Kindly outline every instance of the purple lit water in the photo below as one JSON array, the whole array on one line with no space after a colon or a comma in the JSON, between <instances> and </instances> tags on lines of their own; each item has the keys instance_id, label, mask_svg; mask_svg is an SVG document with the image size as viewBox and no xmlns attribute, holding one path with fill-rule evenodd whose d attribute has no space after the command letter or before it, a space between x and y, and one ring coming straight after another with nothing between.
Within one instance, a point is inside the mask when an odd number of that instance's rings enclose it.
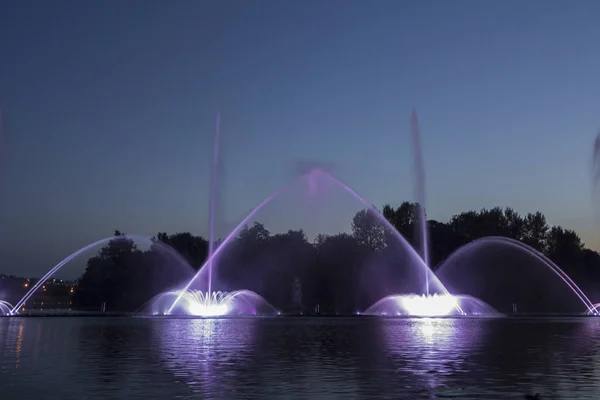
<instances>
[{"instance_id":1,"label":"purple lit water","mask_svg":"<svg viewBox=\"0 0 600 400\"><path fill-rule=\"evenodd\" d=\"M600 399L600 321L592 318L553 319L398 319L358 318L247 318L212 320L208 319L124 318L0 318L0 385L3 399L18 400L42 399L48 400L161 399L279 399L290 398L313 399L330 398L353 399L493 399L522 400L526 394L540 394L540 399Z\"/></svg>"}]
</instances>

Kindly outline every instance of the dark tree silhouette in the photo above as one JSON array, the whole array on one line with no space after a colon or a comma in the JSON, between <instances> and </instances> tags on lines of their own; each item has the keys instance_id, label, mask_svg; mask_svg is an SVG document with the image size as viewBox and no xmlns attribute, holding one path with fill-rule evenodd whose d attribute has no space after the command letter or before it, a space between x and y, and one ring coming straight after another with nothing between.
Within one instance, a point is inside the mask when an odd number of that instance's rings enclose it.
<instances>
[{"instance_id":1,"label":"dark tree silhouette","mask_svg":"<svg viewBox=\"0 0 600 400\"><path fill-rule=\"evenodd\" d=\"M332 235L319 234L311 244L302 230L289 230L284 233L273 234L262 224L257 222L243 228L214 261L214 283L219 290L249 289L258 292L276 307L285 310L292 304L292 285L296 277L302 282L303 303L309 313L318 303L322 312L348 313L364 308L385 294L394 293L402 276L403 259L398 251L403 246L389 229L382 223L376 209L358 211L351 221L351 232ZM206 239L185 232L170 235L161 231L155 238L155 244L147 251L140 251L131 240L116 238L89 260L73 299L73 307L97 309L105 301L109 310L135 310L157 293L181 285L189 279L191 269L163 250L162 245L168 245L181 255L194 270L200 268L207 259L208 245ZM452 216L448 222L428 221L431 266L433 270L459 247L486 236L503 236L521 241L541 252L555 262L594 298L596 288L600 283L600 254L585 247L576 232L556 226L549 227L544 215L538 212L521 216L511 208L494 208L465 212ZM382 210L383 217L414 246L416 242L415 229L418 223L417 203L404 202L397 207L385 205Z\"/></svg>"},{"instance_id":2,"label":"dark tree silhouette","mask_svg":"<svg viewBox=\"0 0 600 400\"><path fill-rule=\"evenodd\" d=\"M367 249L374 251L382 250L385 246L385 228L378 216L378 211L371 208L359 211L354 217L351 225L353 235L358 245L362 246Z\"/></svg>"}]
</instances>

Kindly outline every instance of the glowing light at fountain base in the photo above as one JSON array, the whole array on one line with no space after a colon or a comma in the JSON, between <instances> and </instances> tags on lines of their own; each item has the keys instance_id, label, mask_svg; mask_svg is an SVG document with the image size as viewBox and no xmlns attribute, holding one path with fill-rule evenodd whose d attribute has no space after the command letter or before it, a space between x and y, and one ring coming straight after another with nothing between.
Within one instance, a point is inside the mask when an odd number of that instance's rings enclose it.
<instances>
[{"instance_id":1,"label":"glowing light at fountain base","mask_svg":"<svg viewBox=\"0 0 600 400\"><path fill-rule=\"evenodd\" d=\"M11 311L13 308L12 304L2 300L0 300L0 316L10 316L14 314Z\"/></svg>"},{"instance_id":2,"label":"glowing light at fountain base","mask_svg":"<svg viewBox=\"0 0 600 400\"><path fill-rule=\"evenodd\" d=\"M185 303L187 314L189 315L207 317L215 317L227 315L230 308L229 299L229 293L213 292L211 296L207 291L206 293L200 292L195 292L191 294L192 300Z\"/></svg>"},{"instance_id":3,"label":"glowing light at fountain base","mask_svg":"<svg viewBox=\"0 0 600 400\"><path fill-rule=\"evenodd\" d=\"M216 291L211 293L198 290L180 290L162 293L157 296L148 303L145 311L153 315L184 315L202 317L215 317L249 315L277 315L277 310L272 307L264 298L254 292L247 290L240 290L229 292ZM171 306L178 299L176 307Z\"/></svg>"},{"instance_id":4,"label":"glowing light at fountain base","mask_svg":"<svg viewBox=\"0 0 600 400\"><path fill-rule=\"evenodd\" d=\"M600 314L600 303L595 303L597 304L593 304L593 307L589 309L585 312L585 315L592 316L599 316Z\"/></svg>"},{"instance_id":5,"label":"glowing light at fountain base","mask_svg":"<svg viewBox=\"0 0 600 400\"><path fill-rule=\"evenodd\" d=\"M409 315L422 316L445 316L450 315L459 309L457 300L451 295L436 295L406 296L398 296L396 300L402 308L406 309Z\"/></svg>"},{"instance_id":6,"label":"glowing light at fountain base","mask_svg":"<svg viewBox=\"0 0 600 400\"><path fill-rule=\"evenodd\" d=\"M394 295L388 296L380 300L367 309L363 314L365 315L388 316L440 317L453 316L493 316L500 315L496 310L484 302L474 297L462 295L441 294L425 295L408 294L406 295Z\"/></svg>"}]
</instances>

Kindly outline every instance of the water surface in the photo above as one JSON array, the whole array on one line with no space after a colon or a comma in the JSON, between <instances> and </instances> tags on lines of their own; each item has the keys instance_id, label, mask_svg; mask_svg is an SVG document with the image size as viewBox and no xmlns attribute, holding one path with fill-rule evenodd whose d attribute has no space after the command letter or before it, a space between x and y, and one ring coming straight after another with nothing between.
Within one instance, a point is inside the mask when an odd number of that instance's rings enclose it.
<instances>
[{"instance_id":1,"label":"water surface","mask_svg":"<svg viewBox=\"0 0 600 400\"><path fill-rule=\"evenodd\" d=\"M350 318L259 318L225 319L95 318L70 317L66 318L0 318L0 386L3 399L144 399L197 398L201 399L282 398L354 398L425 399L440 398L523 399L525 394L540 393L540 399L600 399L600 321L592 318L551 319L402 319Z\"/></svg>"}]
</instances>

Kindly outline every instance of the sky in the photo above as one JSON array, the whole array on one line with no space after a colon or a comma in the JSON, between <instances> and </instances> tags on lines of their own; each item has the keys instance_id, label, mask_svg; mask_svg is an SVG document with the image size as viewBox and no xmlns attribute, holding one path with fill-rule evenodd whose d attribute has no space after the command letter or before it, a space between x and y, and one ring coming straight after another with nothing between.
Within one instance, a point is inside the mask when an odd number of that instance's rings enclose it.
<instances>
[{"instance_id":1,"label":"sky","mask_svg":"<svg viewBox=\"0 0 600 400\"><path fill-rule=\"evenodd\" d=\"M599 1L579 0L575 8L569 1L410 1L308 0L300 2L160 0L52 1L7 0L0 3L0 106L2 122L0 166L0 272L40 276L55 263L86 244L111 235L115 229L151 236L159 231L207 234L211 153L216 113L221 111L222 157L219 202L220 229L240 221L256 204L290 180L298 162L315 161L333 166L333 172L377 206L414 199L409 125L411 109L417 108L421 127L429 218L446 221L454 213L494 206L512 206L520 213L543 211L550 223L576 230L590 248L600 249L600 227L595 217L590 175L592 144L600 126L600 49Z\"/></svg>"}]
</instances>

